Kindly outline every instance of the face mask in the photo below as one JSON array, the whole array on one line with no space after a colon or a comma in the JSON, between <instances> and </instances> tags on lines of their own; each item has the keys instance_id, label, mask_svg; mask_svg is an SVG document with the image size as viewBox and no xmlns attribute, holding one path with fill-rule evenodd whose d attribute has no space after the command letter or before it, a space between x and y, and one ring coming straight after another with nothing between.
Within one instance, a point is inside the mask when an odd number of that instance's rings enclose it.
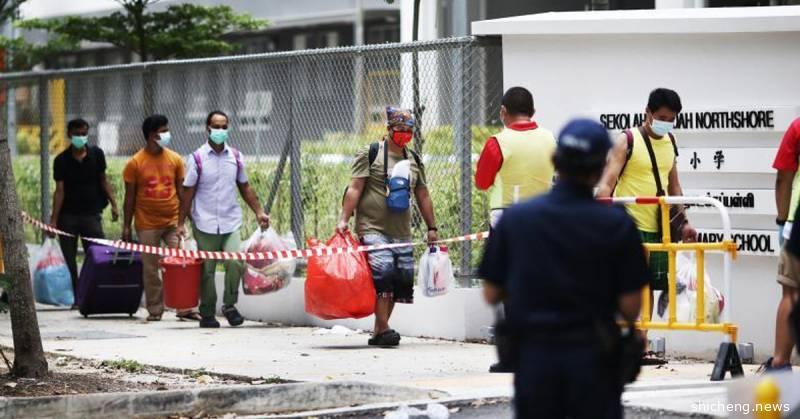
<instances>
[{"instance_id":1,"label":"face mask","mask_svg":"<svg viewBox=\"0 0 800 419\"><path fill-rule=\"evenodd\" d=\"M163 148L168 147L171 141L171 135L169 131L168 132L164 132L159 134L159 140L156 142Z\"/></svg>"},{"instance_id":2,"label":"face mask","mask_svg":"<svg viewBox=\"0 0 800 419\"><path fill-rule=\"evenodd\" d=\"M226 142L228 138L228 129L213 129L212 127L209 137L212 142L218 145L220 145Z\"/></svg>"},{"instance_id":3,"label":"face mask","mask_svg":"<svg viewBox=\"0 0 800 419\"><path fill-rule=\"evenodd\" d=\"M674 127L674 122L670 122L658 120L654 118L651 125L651 128L654 134L658 137L662 137L672 131Z\"/></svg>"},{"instance_id":4,"label":"face mask","mask_svg":"<svg viewBox=\"0 0 800 419\"><path fill-rule=\"evenodd\" d=\"M74 135L72 136L71 137L71 144L77 149L81 149L85 147L88 142L88 136L80 136Z\"/></svg>"},{"instance_id":5,"label":"face mask","mask_svg":"<svg viewBox=\"0 0 800 419\"><path fill-rule=\"evenodd\" d=\"M394 143L400 147L404 147L411 141L413 137L413 133L410 131L394 131L392 134L392 139Z\"/></svg>"}]
</instances>

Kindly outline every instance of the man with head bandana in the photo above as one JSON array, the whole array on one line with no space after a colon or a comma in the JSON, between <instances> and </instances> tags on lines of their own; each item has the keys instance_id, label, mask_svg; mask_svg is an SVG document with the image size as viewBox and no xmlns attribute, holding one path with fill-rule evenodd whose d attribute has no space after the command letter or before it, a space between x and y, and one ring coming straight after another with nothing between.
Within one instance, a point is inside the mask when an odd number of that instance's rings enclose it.
<instances>
[{"instance_id":1,"label":"man with head bandana","mask_svg":"<svg viewBox=\"0 0 800 419\"><path fill-rule=\"evenodd\" d=\"M432 201L426 184L424 168L420 158L407 146L412 139L415 121L411 111L387 107L387 132L383 139L358 153L352 167L352 178L343 201L343 207L337 231L341 233L348 230L348 222L355 210L356 216L356 231L363 244L370 245L411 242L411 207L404 193L412 192L427 227L427 242L438 241L438 230L436 226ZM413 303L414 261L411 246L373 251L367 254L378 296L375 309L375 323L373 335L367 343L377 346L398 346L401 336L388 325L395 303ZM399 183L392 176L394 167L406 159L410 167L408 179L401 179L399 185L406 185L407 191L399 190L393 186Z\"/></svg>"}]
</instances>

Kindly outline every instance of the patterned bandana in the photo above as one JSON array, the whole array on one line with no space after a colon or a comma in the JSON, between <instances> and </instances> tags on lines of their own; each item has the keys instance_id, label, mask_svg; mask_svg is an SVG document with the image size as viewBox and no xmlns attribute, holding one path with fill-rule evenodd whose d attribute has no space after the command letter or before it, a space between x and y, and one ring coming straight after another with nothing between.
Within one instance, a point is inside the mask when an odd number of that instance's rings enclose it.
<instances>
[{"instance_id":1,"label":"patterned bandana","mask_svg":"<svg viewBox=\"0 0 800 419\"><path fill-rule=\"evenodd\" d=\"M392 127L403 125L413 128L415 124L415 120L411 110L395 108L390 106L386 106L387 122L387 126Z\"/></svg>"}]
</instances>

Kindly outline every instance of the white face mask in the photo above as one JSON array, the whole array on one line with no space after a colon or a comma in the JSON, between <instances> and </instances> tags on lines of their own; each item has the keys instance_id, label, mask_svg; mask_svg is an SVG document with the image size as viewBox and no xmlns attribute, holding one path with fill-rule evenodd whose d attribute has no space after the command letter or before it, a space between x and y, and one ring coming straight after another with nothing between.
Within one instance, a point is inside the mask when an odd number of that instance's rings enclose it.
<instances>
[{"instance_id":1,"label":"white face mask","mask_svg":"<svg viewBox=\"0 0 800 419\"><path fill-rule=\"evenodd\" d=\"M159 140L157 141L159 145L163 148L168 147L171 141L171 135L169 131L161 133L159 133Z\"/></svg>"},{"instance_id":2,"label":"white face mask","mask_svg":"<svg viewBox=\"0 0 800 419\"><path fill-rule=\"evenodd\" d=\"M651 129L656 136L660 138L669 133L673 130L674 126L674 122L670 122L658 120L654 118L651 125Z\"/></svg>"}]
</instances>

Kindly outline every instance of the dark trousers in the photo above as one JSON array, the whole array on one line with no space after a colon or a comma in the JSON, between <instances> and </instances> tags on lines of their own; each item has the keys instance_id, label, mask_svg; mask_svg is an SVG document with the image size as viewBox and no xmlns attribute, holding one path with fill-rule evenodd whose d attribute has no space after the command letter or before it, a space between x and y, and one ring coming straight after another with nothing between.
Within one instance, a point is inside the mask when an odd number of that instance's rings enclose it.
<instances>
[{"instance_id":1,"label":"dark trousers","mask_svg":"<svg viewBox=\"0 0 800 419\"><path fill-rule=\"evenodd\" d=\"M519 366L514 378L515 391L514 402L517 419L541 418L546 419L562 418L583 419L622 419L621 390L614 383L607 365L596 351L590 345L533 343L526 342L521 345L519 356Z\"/></svg>"},{"instance_id":2,"label":"dark trousers","mask_svg":"<svg viewBox=\"0 0 800 419\"><path fill-rule=\"evenodd\" d=\"M76 236L96 238L104 238L102 226L102 220L100 215L76 215L62 214L59 218L57 227L62 230ZM60 245L70 272L72 281L73 291L77 297L77 287L78 275L76 259L77 253L77 237L71 237L59 236ZM91 243L82 240L83 249L85 254Z\"/></svg>"}]
</instances>

